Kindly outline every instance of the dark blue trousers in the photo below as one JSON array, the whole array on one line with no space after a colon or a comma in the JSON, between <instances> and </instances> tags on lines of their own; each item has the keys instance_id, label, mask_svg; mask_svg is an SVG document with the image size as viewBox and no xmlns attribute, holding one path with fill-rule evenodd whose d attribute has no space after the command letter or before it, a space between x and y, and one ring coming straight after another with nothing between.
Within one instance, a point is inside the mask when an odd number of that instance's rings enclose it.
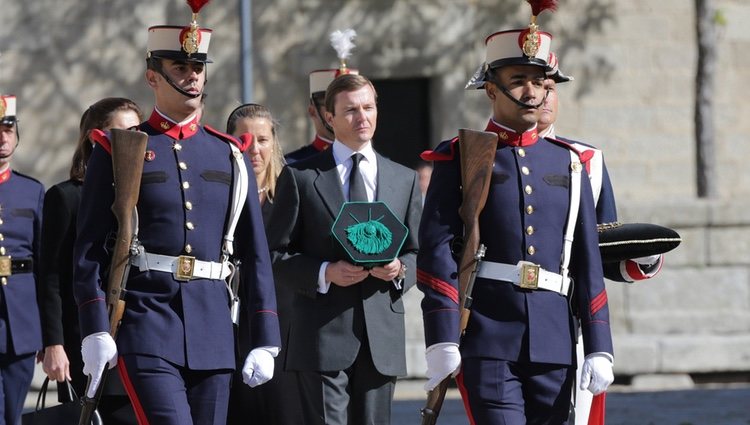
<instances>
[{"instance_id":1,"label":"dark blue trousers","mask_svg":"<svg viewBox=\"0 0 750 425\"><path fill-rule=\"evenodd\" d=\"M6 354L0 354L0 401L0 424L5 425L14 425L21 422L20 421L26 396L29 390L33 376L35 360L34 353L18 356Z\"/></svg>"},{"instance_id":2,"label":"dark blue trousers","mask_svg":"<svg viewBox=\"0 0 750 425\"><path fill-rule=\"evenodd\" d=\"M479 358L464 358L462 368L457 380L471 424L495 425L566 425L569 413L571 389L575 378L575 367L562 365L512 362L502 360Z\"/></svg>"},{"instance_id":3,"label":"dark blue trousers","mask_svg":"<svg viewBox=\"0 0 750 425\"><path fill-rule=\"evenodd\" d=\"M132 404L140 425L226 425L230 383L232 370L227 369L213 370L192 370L178 366L157 357L137 355L125 355L120 357L119 365L121 378Z\"/></svg>"}]
</instances>

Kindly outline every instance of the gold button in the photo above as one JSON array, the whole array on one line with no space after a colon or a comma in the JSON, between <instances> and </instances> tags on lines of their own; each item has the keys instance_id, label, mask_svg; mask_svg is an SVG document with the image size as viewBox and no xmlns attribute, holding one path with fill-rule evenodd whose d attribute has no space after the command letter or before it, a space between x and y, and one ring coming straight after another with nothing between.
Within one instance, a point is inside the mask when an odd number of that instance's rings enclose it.
<instances>
[{"instance_id":1,"label":"gold button","mask_svg":"<svg viewBox=\"0 0 750 425\"><path fill-rule=\"evenodd\" d=\"M2 277L0 280L0 282L3 286L7 285L7 279L6 277Z\"/></svg>"},{"instance_id":2,"label":"gold button","mask_svg":"<svg viewBox=\"0 0 750 425\"><path fill-rule=\"evenodd\" d=\"M524 190L526 194L531 194L533 191L532 187L530 185L526 185L524 189Z\"/></svg>"},{"instance_id":3,"label":"gold button","mask_svg":"<svg viewBox=\"0 0 750 425\"><path fill-rule=\"evenodd\" d=\"M519 148L517 152L520 157L525 157L526 155L526 153L524 149L523 148Z\"/></svg>"},{"instance_id":4,"label":"gold button","mask_svg":"<svg viewBox=\"0 0 750 425\"><path fill-rule=\"evenodd\" d=\"M1 218L0 220L0 225L4 224L3 223L3 221Z\"/></svg>"},{"instance_id":5,"label":"gold button","mask_svg":"<svg viewBox=\"0 0 750 425\"><path fill-rule=\"evenodd\" d=\"M0 241L3 241L4 239L4 235L2 234L0 234Z\"/></svg>"},{"instance_id":6,"label":"gold button","mask_svg":"<svg viewBox=\"0 0 750 425\"><path fill-rule=\"evenodd\" d=\"M188 254L192 252L192 246L190 244L186 244L184 248L185 253L189 253Z\"/></svg>"},{"instance_id":7,"label":"gold button","mask_svg":"<svg viewBox=\"0 0 750 425\"><path fill-rule=\"evenodd\" d=\"M525 166L524 165L521 169L521 172L525 175L529 175L529 168Z\"/></svg>"},{"instance_id":8,"label":"gold button","mask_svg":"<svg viewBox=\"0 0 750 425\"><path fill-rule=\"evenodd\" d=\"M6 254L6 250L5 247L0 247L0 255L4 255Z\"/></svg>"},{"instance_id":9,"label":"gold button","mask_svg":"<svg viewBox=\"0 0 750 425\"><path fill-rule=\"evenodd\" d=\"M185 209L188 210L192 210L193 206L191 202L190 201L186 201L185 204Z\"/></svg>"},{"instance_id":10,"label":"gold button","mask_svg":"<svg viewBox=\"0 0 750 425\"><path fill-rule=\"evenodd\" d=\"M528 235L532 235L534 233L534 229L533 226L528 226L526 229L527 236Z\"/></svg>"},{"instance_id":11,"label":"gold button","mask_svg":"<svg viewBox=\"0 0 750 425\"><path fill-rule=\"evenodd\" d=\"M187 165L186 163L181 161L178 165L181 170L185 170L187 169Z\"/></svg>"},{"instance_id":12,"label":"gold button","mask_svg":"<svg viewBox=\"0 0 750 425\"><path fill-rule=\"evenodd\" d=\"M528 247L527 251L529 255L534 255L535 253L535 248L533 245Z\"/></svg>"},{"instance_id":13,"label":"gold button","mask_svg":"<svg viewBox=\"0 0 750 425\"><path fill-rule=\"evenodd\" d=\"M190 187L190 186L189 182L186 181L182 183L182 188L185 189L189 189Z\"/></svg>"},{"instance_id":14,"label":"gold button","mask_svg":"<svg viewBox=\"0 0 750 425\"><path fill-rule=\"evenodd\" d=\"M175 149L173 150L179 151L183 148L182 147L180 143L174 143L173 148Z\"/></svg>"},{"instance_id":15,"label":"gold button","mask_svg":"<svg viewBox=\"0 0 750 425\"><path fill-rule=\"evenodd\" d=\"M535 211L534 210L533 206L529 205L526 208L526 213L530 215L531 214Z\"/></svg>"},{"instance_id":16,"label":"gold button","mask_svg":"<svg viewBox=\"0 0 750 425\"><path fill-rule=\"evenodd\" d=\"M194 229L194 225L193 223L188 221L185 225L188 230L192 230Z\"/></svg>"}]
</instances>

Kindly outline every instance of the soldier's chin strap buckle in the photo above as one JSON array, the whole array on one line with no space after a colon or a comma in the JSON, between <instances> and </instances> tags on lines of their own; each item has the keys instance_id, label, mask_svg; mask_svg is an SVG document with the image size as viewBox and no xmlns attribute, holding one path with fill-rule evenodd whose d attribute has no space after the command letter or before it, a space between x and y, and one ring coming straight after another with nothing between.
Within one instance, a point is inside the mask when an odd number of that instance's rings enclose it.
<instances>
[{"instance_id":1,"label":"soldier's chin strap buckle","mask_svg":"<svg viewBox=\"0 0 750 425\"><path fill-rule=\"evenodd\" d=\"M521 265L521 270L519 286L522 288L527 289L534 290L538 289L540 266L536 264L523 262Z\"/></svg>"}]
</instances>

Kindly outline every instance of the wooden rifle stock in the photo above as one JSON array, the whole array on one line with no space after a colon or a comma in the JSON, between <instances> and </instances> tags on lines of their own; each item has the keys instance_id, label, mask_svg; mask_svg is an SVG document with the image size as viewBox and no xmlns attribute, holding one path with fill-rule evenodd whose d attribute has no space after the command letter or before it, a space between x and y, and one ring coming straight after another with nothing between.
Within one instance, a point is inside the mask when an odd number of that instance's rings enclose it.
<instances>
[{"instance_id":1,"label":"wooden rifle stock","mask_svg":"<svg viewBox=\"0 0 750 425\"><path fill-rule=\"evenodd\" d=\"M459 292L461 311L459 336L463 335L470 316L471 292L477 271L476 264L485 253L480 244L479 216L485 205L488 195L497 145L497 137L496 133L463 129L459 129L459 142L462 189L462 203L459 209L459 215L464 224L464 241L458 269ZM435 425L451 379L449 375L432 390L428 392L426 405L422 410L422 425Z\"/></svg>"},{"instance_id":2,"label":"wooden rifle stock","mask_svg":"<svg viewBox=\"0 0 750 425\"><path fill-rule=\"evenodd\" d=\"M109 316L111 337L116 340L118 328L125 310L124 293L130 266L130 260L134 250L137 246L138 220L136 207L138 200L146 146L148 136L144 132L116 129L112 129L110 137L114 188L114 201L111 208L118 224L116 238L112 253L106 291L106 299ZM109 369L105 368L94 396L90 398L85 396L81 398L82 406L79 425L90 425L100 398ZM91 382L89 377L87 391Z\"/></svg>"}]
</instances>

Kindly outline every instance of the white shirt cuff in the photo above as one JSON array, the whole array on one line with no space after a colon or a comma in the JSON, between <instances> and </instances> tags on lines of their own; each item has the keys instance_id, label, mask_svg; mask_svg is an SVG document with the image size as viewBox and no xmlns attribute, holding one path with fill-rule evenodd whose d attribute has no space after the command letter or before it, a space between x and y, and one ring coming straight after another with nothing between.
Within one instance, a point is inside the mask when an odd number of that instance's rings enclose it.
<instances>
[{"instance_id":1,"label":"white shirt cuff","mask_svg":"<svg viewBox=\"0 0 750 425\"><path fill-rule=\"evenodd\" d=\"M328 261L324 261L321 265L319 270L318 279L317 284L318 282L318 287L317 291L322 294L327 294L330 288L331 282L326 282L325 277L325 273L327 266L329 263Z\"/></svg>"},{"instance_id":2,"label":"white shirt cuff","mask_svg":"<svg viewBox=\"0 0 750 425\"><path fill-rule=\"evenodd\" d=\"M392 280L392 281L396 290L402 290L403 288L402 284L404 279L398 277Z\"/></svg>"}]
</instances>

